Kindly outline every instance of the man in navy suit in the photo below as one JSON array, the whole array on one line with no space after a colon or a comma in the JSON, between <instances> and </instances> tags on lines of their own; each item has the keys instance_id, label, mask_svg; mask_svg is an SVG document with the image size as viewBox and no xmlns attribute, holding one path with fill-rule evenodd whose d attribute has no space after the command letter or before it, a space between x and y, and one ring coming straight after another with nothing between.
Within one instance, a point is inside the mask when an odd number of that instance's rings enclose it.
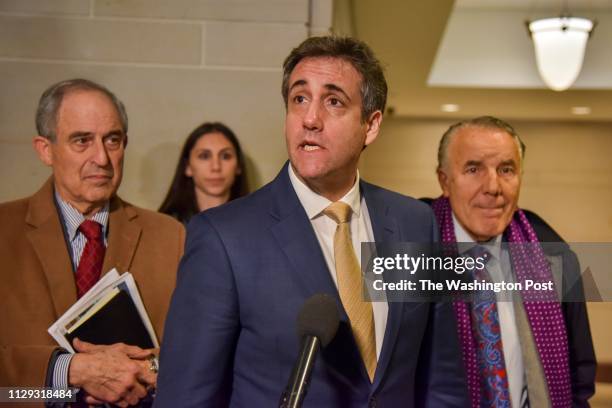
<instances>
[{"instance_id":1,"label":"man in navy suit","mask_svg":"<svg viewBox=\"0 0 612 408\"><path fill-rule=\"evenodd\" d=\"M366 44L350 38L320 37L306 40L285 59L282 92L287 108L285 131L289 160L274 181L247 197L195 216L188 228L187 243L167 321L161 357L156 406L205 407L229 406L262 407L277 406L299 351L299 340L296 335L296 317L304 301L315 293L326 293L337 299L342 322L334 339L318 356L304 406L321 407L412 406L463 407L466 403L466 389L451 304L383 302L350 302L344 294L347 286L347 268L339 258L360 260L360 242L431 242L437 239L437 227L428 205L361 181L356 167L362 150L377 138L386 101L387 86L380 64ZM349 225L344 247L337 241L342 222ZM329 212L332 207L346 209L344 221Z\"/></svg>"}]
</instances>

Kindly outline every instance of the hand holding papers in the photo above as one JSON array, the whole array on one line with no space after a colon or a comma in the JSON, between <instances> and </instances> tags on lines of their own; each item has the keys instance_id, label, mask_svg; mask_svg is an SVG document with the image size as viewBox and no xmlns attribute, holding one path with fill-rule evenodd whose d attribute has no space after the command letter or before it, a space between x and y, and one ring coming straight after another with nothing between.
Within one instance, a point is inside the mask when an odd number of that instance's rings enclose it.
<instances>
[{"instance_id":1,"label":"hand holding papers","mask_svg":"<svg viewBox=\"0 0 612 408\"><path fill-rule=\"evenodd\" d=\"M115 268L102 277L94 286L48 329L49 334L57 341L59 345L74 353L75 351L72 345L72 339L77 338L95 344L108 345L121 342L126 344L138 346L145 349L160 347L132 275L128 271L120 276Z\"/></svg>"},{"instance_id":2,"label":"hand holding papers","mask_svg":"<svg viewBox=\"0 0 612 408\"><path fill-rule=\"evenodd\" d=\"M150 368L150 350L144 350L136 346L131 346L120 343L112 345L96 345L75 339L74 345L77 352L71 361L70 368L69 382L85 390L88 394L84 400L91 405L96 405L106 402L121 406L136 405L144 398L150 403L154 393L149 392L156 387L157 375Z\"/></svg>"},{"instance_id":3,"label":"hand holding papers","mask_svg":"<svg viewBox=\"0 0 612 408\"><path fill-rule=\"evenodd\" d=\"M114 269L105 275L80 299L47 330L51 336L63 347L75 354L71 361L68 374L69 385L83 388L87 393L86 402L90 404L99 404L104 402L136 404L156 385L156 371L151 368L152 349L160 346L132 275L128 272L121 275Z\"/></svg>"}]
</instances>

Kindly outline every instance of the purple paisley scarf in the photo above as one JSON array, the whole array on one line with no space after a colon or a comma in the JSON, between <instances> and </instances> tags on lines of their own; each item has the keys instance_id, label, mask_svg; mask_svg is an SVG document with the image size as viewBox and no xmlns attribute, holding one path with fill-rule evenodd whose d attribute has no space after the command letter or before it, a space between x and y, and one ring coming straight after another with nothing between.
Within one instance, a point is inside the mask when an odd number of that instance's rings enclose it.
<instances>
[{"instance_id":1,"label":"purple paisley scarf","mask_svg":"<svg viewBox=\"0 0 612 408\"><path fill-rule=\"evenodd\" d=\"M542 364L551 402L553 408L566 408L572 405L567 334L560 305L553 292L547 295L542 292L522 291L521 295L538 353ZM518 281L523 281L527 278L537 281L552 281L552 272L540 245L512 245L512 243L538 243L538 238L522 210L517 210L504 233L505 238L509 245L510 257ZM473 408L480 408L480 387L477 358L475 343L473 339L469 307L464 301L455 301L453 305L457 321L458 334L461 346L462 356L465 364L470 401ZM442 243L455 243L456 239L450 204L447 198L441 197L433 201L432 206L441 231Z\"/></svg>"}]
</instances>

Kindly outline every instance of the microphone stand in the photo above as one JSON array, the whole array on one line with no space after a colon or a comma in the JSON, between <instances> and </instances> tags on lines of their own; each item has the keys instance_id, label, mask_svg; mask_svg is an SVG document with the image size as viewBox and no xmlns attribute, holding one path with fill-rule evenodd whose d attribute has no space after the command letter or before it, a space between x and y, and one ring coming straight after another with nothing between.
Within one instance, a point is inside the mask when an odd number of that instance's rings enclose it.
<instances>
[{"instance_id":1,"label":"microphone stand","mask_svg":"<svg viewBox=\"0 0 612 408\"><path fill-rule=\"evenodd\" d=\"M318 338L313 336L305 336L300 354L293 369L290 379L280 401L279 408L300 408L306 394L309 383L310 377L316 358L317 353L320 347L320 342Z\"/></svg>"}]
</instances>

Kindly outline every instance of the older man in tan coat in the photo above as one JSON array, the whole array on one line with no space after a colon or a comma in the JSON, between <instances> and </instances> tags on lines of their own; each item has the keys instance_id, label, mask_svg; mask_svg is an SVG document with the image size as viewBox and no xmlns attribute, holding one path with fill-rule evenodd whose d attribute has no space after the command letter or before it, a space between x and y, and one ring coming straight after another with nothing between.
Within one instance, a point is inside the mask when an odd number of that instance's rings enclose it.
<instances>
[{"instance_id":1,"label":"older man in tan coat","mask_svg":"<svg viewBox=\"0 0 612 408\"><path fill-rule=\"evenodd\" d=\"M129 271L133 274L158 337L162 336L162 330L179 260L183 250L184 228L170 217L136 207L115 196L121 181L124 153L127 142L127 117L123 104L108 89L90 81L78 79L53 84L41 97L36 118L38 134L32 143L42 162L52 168L53 174L34 196L0 205L0 314L3 323L0 332L0 386L30 386L79 387L87 403L113 402L121 407L137 403L157 381L148 358L153 351L122 344L104 346L75 341L76 354L72 355L58 348L46 329L99 279L100 275L115 267L120 272Z\"/></svg>"}]
</instances>

